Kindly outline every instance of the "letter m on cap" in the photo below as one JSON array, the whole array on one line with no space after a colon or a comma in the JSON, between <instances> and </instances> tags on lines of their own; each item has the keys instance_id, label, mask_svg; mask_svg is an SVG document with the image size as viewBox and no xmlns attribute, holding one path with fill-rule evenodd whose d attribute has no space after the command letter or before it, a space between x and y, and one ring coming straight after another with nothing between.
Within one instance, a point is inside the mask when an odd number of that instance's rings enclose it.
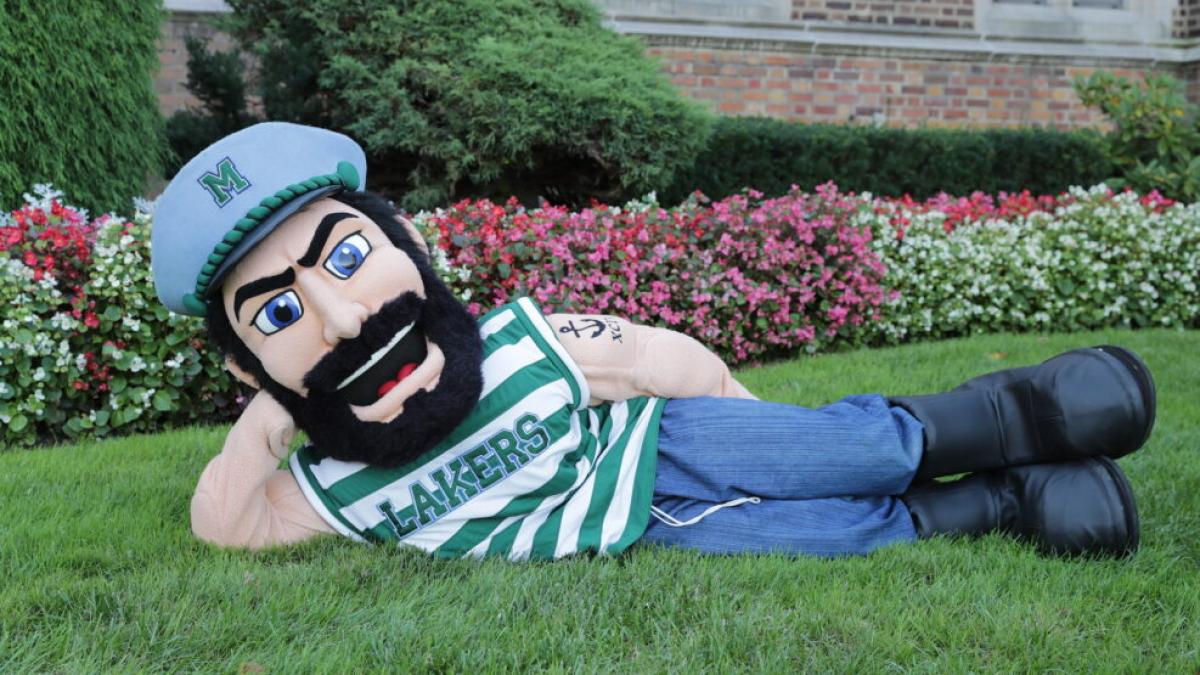
<instances>
[{"instance_id":1,"label":"letter m on cap","mask_svg":"<svg viewBox=\"0 0 1200 675\"><path fill-rule=\"evenodd\" d=\"M240 193L250 187L251 183L241 174L230 158L226 157L220 161L215 172L204 172L197 182L212 196L218 207L223 207L231 201L234 195Z\"/></svg>"}]
</instances>

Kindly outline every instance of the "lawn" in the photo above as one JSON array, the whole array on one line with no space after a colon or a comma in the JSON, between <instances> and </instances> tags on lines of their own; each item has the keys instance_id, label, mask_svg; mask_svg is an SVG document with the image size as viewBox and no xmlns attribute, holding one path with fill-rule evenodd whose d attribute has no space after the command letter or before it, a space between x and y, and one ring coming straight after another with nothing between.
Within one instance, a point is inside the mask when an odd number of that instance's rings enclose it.
<instances>
[{"instance_id":1,"label":"lawn","mask_svg":"<svg viewBox=\"0 0 1200 675\"><path fill-rule=\"evenodd\" d=\"M741 372L738 377L762 398L814 405L856 392L921 393L951 386L976 373L1038 361L1068 348L1113 341L1139 351L1157 376L1160 407L1156 432L1142 452L1121 461L1134 486L1142 514L1143 548L1133 560L1066 560L1041 557L1029 547L996 536L977 541L938 540L886 549L866 557L828 560L779 556L710 557L642 546L617 559L580 559L538 564L431 560L418 553L360 545L333 537L295 548L261 553L224 552L192 540L186 520L191 489L206 460L220 449L225 428L200 428L53 448L0 453L0 672L192 671L345 672L366 670L513 671L946 671L1198 672L1200 662L1200 331L1110 331L1056 336L994 336L806 358Z\"/></svg>"}]
</instances>

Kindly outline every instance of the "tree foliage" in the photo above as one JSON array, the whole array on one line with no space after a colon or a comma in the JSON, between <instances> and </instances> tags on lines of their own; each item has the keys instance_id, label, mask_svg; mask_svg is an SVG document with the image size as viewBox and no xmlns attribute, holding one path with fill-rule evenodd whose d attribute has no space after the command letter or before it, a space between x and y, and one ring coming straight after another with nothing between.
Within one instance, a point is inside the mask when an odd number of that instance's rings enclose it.
<instances>
[{"instance_id":1,"label":"tree foliage","mask_svg":"<svg viewBox=\"0 0 1200 675\"><path fill-rule=\"evenodd\" d=\"M237 51L223 52L209 51L207 40L189 36L185 41L188 57L188 73L185 87L201 102L201 107L177 111L167 120L166 133L171 150L167 173L174 174L189 159L220 138L260 120L249 111L246 81L246 68L241 55Z\"/></svg>"},{"instance_id":2,"label":"tree foliage","mask_svg":"<svg viewBox=\"0 0 1200 675\"><path fill-rule=\"evenodd\" d=\"M592 199L614 200L667 185L679 168L689 166L708 135L709 115L674 89L639 42L605 29L588 0L467 0L452 3L433 0L315 0L301 4L276 0L230 0L235 13L230 24L241 45L256 56L258 87L266 117L339 129L360 141L368 152L371 185L411 208L438 206L461 196L516 196L530 202L540 197L576 204Z\"/></svg>"}]
</instances>

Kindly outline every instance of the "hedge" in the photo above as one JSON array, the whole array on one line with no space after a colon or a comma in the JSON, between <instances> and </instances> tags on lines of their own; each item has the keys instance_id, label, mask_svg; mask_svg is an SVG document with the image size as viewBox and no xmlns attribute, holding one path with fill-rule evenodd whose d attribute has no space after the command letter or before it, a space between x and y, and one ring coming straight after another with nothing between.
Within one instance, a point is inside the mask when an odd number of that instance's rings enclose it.
<instances>
[{"instance_id":1,"label":"hedge","mask_svg":"<svg viewBox=\"0 0 1200 675\"><path fill-rule=\"evenodd\" d=\"M69 3L35 0L10 0L0 7L0 204L16 204L29 184L51 182L70 193L74 202L95 212L130 209L130 196L140 193L147 177L158 174L164 153L161 135L162 122L151 76L158 64L157 48L162 12L157 2L112 2L108 0L73 0Z\"/></svg>"},{"instance_id":2,"label":"hedge","mask_svg":"<svg viewBox=\"0 0 1200 675\"><path fill-rule=\"evenodd\" d=\"M1091 131L1019 130L902 129L862 126L791 123L768 118L722 118L715 124L712 136L692 167L677 174L674 182L661 195L665 203L677 203L694 190L718 199L750 187L772 196L785 195L793 184L807 190L831 180L844 190L896 197L906 194L922 199L943 192L958 194L1031 191L1036 194L1058 194L1072 185L1099 183L1112 174L1112 167L1104 155L1101 135Z\"/></svg>"}]
</instances>

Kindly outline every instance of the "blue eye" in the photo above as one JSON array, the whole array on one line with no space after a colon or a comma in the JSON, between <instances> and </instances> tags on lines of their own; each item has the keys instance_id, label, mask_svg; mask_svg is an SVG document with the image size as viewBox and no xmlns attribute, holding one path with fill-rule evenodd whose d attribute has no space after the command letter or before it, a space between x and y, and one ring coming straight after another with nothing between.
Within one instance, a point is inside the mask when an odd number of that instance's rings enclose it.
<instances>
[{"instance_id":1,"label":"blue eye","mask_svg":"<svg viewBox=\"0 0 1200 675\"><path fill-rule=\"evenodd\" d=\"M353 275L360 267L371 250L369 243L359 232L346 237L337 244L324 263L324 268L339 279L346 279Z\"/></svg>"},{"instance_id":2,"label":"blue eye","mask_svg":"<svg viewBox=\"0 0 1200 675\"><path fill-rule=\"evenodd\" d=\"M255 316L253 323L263 334L270 335L289 326L297 321L303 314L303 309L299 299L294 291L289 290L274 297L265 304Z\"/></svg>"}]
</instances>

